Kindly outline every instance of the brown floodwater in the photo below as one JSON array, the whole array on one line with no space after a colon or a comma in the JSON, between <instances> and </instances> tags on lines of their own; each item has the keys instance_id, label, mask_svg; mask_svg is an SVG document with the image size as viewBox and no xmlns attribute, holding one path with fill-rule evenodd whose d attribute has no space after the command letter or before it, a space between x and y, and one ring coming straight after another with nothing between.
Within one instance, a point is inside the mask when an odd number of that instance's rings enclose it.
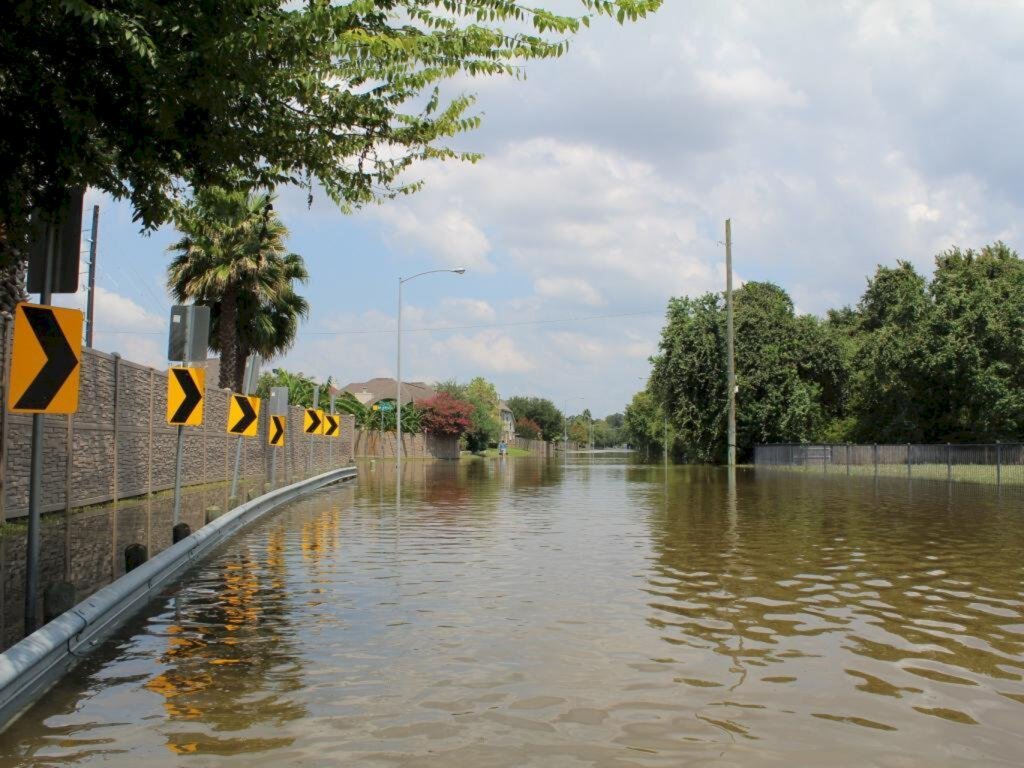
<instances>
[{"instance_id":1,"label":"brown floodwater","mask_svg":"<svg viewBox=\"0 0 1024 768\"><path fill-rule=\"evenodd\" d=\"M722 469L635 465L627 456L604 455L561 463L522 459L430 464L410 461L400 506L395 503L393 468L363 466L358 484L327 489L296 502L229 543L112 639L0 737L0 766L221 766L608 766L1019 766L1024 763L1024 512L1020 500L979 487L738 470L733 483Z\"/></svg>"}]
</instances>

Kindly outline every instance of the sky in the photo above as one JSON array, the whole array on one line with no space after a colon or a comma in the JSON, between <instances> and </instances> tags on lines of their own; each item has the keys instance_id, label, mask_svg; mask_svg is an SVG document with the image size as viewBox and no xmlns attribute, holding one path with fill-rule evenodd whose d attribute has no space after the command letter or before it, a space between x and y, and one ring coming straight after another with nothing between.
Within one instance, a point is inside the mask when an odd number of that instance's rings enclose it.
<instances>
[{"instance_id":1,"label":"sky","mask_svg":"<svg viewBox=\"0 0 1024 768\"><path fill-rule=\"evenodd\" d=\"M395 374L397 278L426 270L466 266L466 275L431 274L406 284L403 311L403 379L428 381L485 376L503 395L543 395L574 414L588 407L596 417L622 410L647 377L669 297L724 290L724 220L731 217L736 281L771 280L787 289L800 312L817 314L857 301L876 266L906 260L928 273L936 253L952 246L977 247L998 239L1022 249L1024 80L1024 2L1017 0L750 1L668 0L657 15L624 28L604 19L575 37L565 58L527 64L526 79L461 79L448 89L476 93L484 126L449 145L486 154L479 164L432 163L414 169L427 184L419 194L343 216L323 194L309 208L303 192L283 189L274 207L290 230L289 249L305 257L312 279L301 290L313 307L292 351L269 364L346 384ZM90 191L85 205L100 204L96 347L147 364L164 367L170 302L164 284L172 229L141 235L127 205ZM83 292L60 303L84 304Z\"/></svg>"}]
</instances>

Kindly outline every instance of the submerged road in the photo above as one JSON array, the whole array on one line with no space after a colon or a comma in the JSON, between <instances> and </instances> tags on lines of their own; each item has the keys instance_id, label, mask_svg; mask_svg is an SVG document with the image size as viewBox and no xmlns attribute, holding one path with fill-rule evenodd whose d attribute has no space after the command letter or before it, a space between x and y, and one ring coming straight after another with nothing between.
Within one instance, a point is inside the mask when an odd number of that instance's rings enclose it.
<instances>
[{"instance_id":1,"label":"submerged road","mask_svg":"<svg viewBox=\"0 0 1024 768\"><path fill-rule=\"evenodd\" d=\"M274 514L227 545L78 668L0 738L0 766L218 766L351 765L467 767L542 766L1019 766L1024 760L1024 518L1020 503L977 488L740 471L733 485L723 470L636 466L628 456L571 457L568 465L529 459L430 464L410 461L400 507L395 503L393 468L362 466L359 484L323 490Z\"/></svg>"}]
</instances>

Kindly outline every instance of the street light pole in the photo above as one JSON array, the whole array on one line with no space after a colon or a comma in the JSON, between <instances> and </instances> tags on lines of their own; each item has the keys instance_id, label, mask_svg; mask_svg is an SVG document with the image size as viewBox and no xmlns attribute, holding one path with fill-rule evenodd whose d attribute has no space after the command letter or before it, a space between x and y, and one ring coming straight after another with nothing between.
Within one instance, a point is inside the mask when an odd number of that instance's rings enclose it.
<instances>
[{"instance_id":1,"label":"street light pole","mask_svg":"<svg viewBox=\"0 0 1024 768\"><path fill-rule=\"evenodd\" d=\"M734 467L736 463L736 385L734 343L733 285L732 262L732 252L731 219L727 219L725 223L726 273L727 344L727 372L728 404L727 459L729 467Z\"/></svg>"},{"instance_id":2,"label":"street light pole","mask_svg":"<svg viewBox=\"0 0 1024 768\"><path fill-rule=\"evenodd\" d=\"M396 484L400 488L402 475L402 423L401 419L402 399L401 352L402 320L402 291L404 283L424 275L443 272L463 275L467 269L463 267L452 269L441 269L424 271L407 278L398 278L397 343L397 358L396 371L397 381L396 404L396 463L397 475Z\"/></svg>"}]
</instances>

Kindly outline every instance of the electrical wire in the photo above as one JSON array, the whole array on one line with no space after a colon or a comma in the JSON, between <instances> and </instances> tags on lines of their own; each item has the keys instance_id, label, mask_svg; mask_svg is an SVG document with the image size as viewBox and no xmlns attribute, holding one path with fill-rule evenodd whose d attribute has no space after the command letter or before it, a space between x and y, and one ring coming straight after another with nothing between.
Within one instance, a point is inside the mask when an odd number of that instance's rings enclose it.
<instances>
[{"instance_id":1,"label":"electrical wire","mask_svg":"<svg viewBox=\"0 0 1024 768\"><path fill-rule=\"evenodd\" d=\"M471 330L569 323L597 320L662 315L664 311L646 311L638 312L583 316L578 317L497 323L489 323L413 328L403 328L403 334L411 333ZM302 335L311 336L331 336L395 334L396 328L387 329L368 329L337 331L309 331ZM108 334L137 335L151 335L163 333L163 331L137 331L120 330L116 331L103 331Z\"/></svg>"}]
</instances>

